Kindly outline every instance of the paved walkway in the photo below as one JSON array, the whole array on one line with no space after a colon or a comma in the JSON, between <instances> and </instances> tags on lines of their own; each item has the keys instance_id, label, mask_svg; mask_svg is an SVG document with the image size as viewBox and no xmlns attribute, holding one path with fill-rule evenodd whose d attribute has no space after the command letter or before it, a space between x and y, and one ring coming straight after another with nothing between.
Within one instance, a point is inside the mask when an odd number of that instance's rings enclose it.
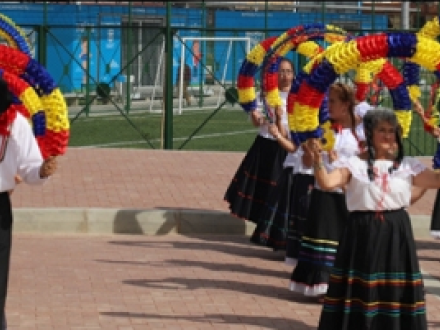
<instances>
[{"instance_id":1,"label":"paved walkway","mask_svg":"<svg viewBox=\"0 0 440 330\"><path fill-rule=\"evenodd\" d=\"M59 160L60 166L59 171L51 178L51 182L41 187L19 186L13 196L14 207L43 207L47 208L86 207L139 208L143 209L160 208L176 208L227 211L227 206L223 199L224 193L243 157L243 153L174 151L122 149L80 149L72 148ZM414 206L409 209L411 214L427 215L431 213L435 191L430 191ZM432 161L426 157L424 161L429 167Z\"/></svg>"},{"instance_id":2,"label":"paved walkway","mask_svg":"<svg viewBox=\"0 0 440 330\"><path fill-rule=\"evenodd\" d=\"M263 248L250 245L247 238L240 237L130 236L93 237L79 236L46 236L21 234L14 237L10 287L7 308L10 330L36 329L59 330L69 329L86 330L114 330L197 329L201 330L218 329L250 329L303 330L316 329L321 307L315 300L294 294L287 290L291 268L282 263L282 255ZM429 329L440 329L440 304L438 280L440 272L439 242L427 241L418 243L421 266L432 275L426 284Z\"/></svg>"},{"instance_id":3,"label":"paved walkway","mask_svg":"<svg viewBox=\"0 0 440 330\"><path fill-rule=\"evenodd\" d=\"M321 306L314 301L294 294L287 290L291 269L282 262L283 256L267 249L251 245L246 237L180 236L68 236L15 234L11 265L10 289L7 305L9 330L28 329L126 330L151 329L284 329L295 330L316 329ZM172 208L221 210L226 211L223 194L243 155L236 153L170 152L162 151L70 149L67 155L60 159L60 171L44 186L35 188L22 185L14 192L13 203L15 208L34 207L64 208L69 207ZM422 268L425 272L427 294L429 329L440 329L440 241L418 241L418 251ZM429 214L434 196L433 192L428 194L411 210L411 214Z\"/></svg>"}]
</instances>

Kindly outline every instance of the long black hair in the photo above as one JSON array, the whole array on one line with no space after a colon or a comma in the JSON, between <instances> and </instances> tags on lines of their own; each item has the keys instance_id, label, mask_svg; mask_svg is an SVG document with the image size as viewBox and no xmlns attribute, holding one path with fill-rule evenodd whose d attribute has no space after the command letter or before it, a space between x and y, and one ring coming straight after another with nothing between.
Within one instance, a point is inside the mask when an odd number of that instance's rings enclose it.
<instances>
[{"instance_id":1,"label":"long black hair","mask_svg":"<svg viewBox=\"0 0 440 330\"><path fill-rule=\"evenodd\" d=\"M386 122L395 128L395 136L396 142L398 146L398 151L395 157L393 164L389 169L389 173L392 173L392 171L397 170L400 165L404 156L404 150L401 135L401 129L394 111L386 108L377 108L367 112L363 118L363 122L366 139L368 155L368 175L371 182L375 179L375 174L373 168L374 161L376 156L375 150L373 144L373 133L375 128L382 122Z\"/></svg>"}]
</instances>

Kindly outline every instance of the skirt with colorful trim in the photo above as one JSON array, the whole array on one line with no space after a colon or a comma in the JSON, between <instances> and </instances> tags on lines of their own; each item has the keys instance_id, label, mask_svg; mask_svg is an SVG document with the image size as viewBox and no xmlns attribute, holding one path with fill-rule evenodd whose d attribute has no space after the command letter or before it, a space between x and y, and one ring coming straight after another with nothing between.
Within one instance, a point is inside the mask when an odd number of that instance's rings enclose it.
<instances>
[{"instance_id":1,"label":"skirt with colorful trim","mask_svg":"<svg viewBox=\"0 0 440 330\"><path fill-rule=\"evenodd\" d=\"M436 196L434 204L433 213L432 211L430 230L431 235L435 238L440 239L440 190L438 190Z\"/></svg>"},{"instance_id":2,"label":"skirt with colorful trim","mask_svg":"<svg viewBox=\"0 0 440 330\"><path fill-rule=\"evenodd\" d=\"M286 263L293 266L296 266L301 244L301 240L304 233L309 207L312 192L315 180L313 175L297 173L294 177L293 190L291 204L291 218L289 219L288 226L286 244Z\"/></svg>"},{"instance_id":3,"label":"skirt with colorful trim","mask_svg":"<svg viewBox=\"0 0 440 330\"><path fill-rule=\"evenodd\" d=\"M379 218L375 212L354 212L350 214L349 220L340 241L336 258L331 274L329 286L319 323L319 330L350 330L357 329L380 330L427 330L427 325L423 281L418 262L411 224L408 214L404 209L382 212Z\"/></svg>"},{"instance_id":4,"label":"skirt with colorful trim","mask_svg":"<svg viewBox=\"0 0 440 330\"><path fill-rule=\"evenodd\" d=\"M287 151L280 146L276 140L268 139L258 135L236 172L233 179L226 192L224 198L229 204L229 208L232 215L257 223L263 211L267 205L268 197L273 191L283 170L283 164L287 155Z\"/></svg>"},{"instance_id":5,"label":"skirt with colorful trim","mask_svg":"<svg viewBox=\"0 0 440 330\"><path fill-rule=\"evenodd\" d=\"M275 250L286 250L287 228L288 224L292 217L292 212L291 205L293 188L294 176L292 167L286 167L280 176L275 188L272 193L268 198L266 207L263 212L253 233L250 240L256 244L272 248Z\"/></svg>"},{"instance_id":6,"label":"skirt with colorful trim","mask_svg":"<svg viewBox=\"0 0 440 330\"><path fill-rule=\"evenodd\" d=\"M349 213L346 206L345 195L341 193L329 192L325 192L318 189L313 189L311 195L310 205L298 255L298 262L291 275L290 290L301 293L307 296L318 296L327 293L330 272L334 262L340 238L348 220Z\"/></svg>"}]
</instances>

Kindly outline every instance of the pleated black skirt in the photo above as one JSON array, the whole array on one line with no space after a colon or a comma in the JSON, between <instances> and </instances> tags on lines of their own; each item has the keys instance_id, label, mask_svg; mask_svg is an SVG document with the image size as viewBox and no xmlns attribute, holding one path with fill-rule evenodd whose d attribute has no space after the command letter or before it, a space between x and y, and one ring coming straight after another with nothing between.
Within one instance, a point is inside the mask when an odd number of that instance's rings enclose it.
<instances>
[{"instance_id":1,"label":"pleated black skirt","mask_svg":"<svg viewBox=\"0 0 440 330\"><path fill-rule=\"evenodd\" d=\"M334 262L339 241L348 219L348 212L344 194L331 192L325 192L317 189L313 189L307 218L298 255L298 263L291 276L290 290L309 296L317 296L327 293L330 272Z\"/></svg>"},{"instance_id":2,"label":"pleated black skirt","mask_svg":"<svg viewBox=\"0 0 440 330\"><path fill-rule=\"evenodd\" d=\"M286 167L280 176L277 183L270 196L268 196L267 205L264 209L252 236L251 237L251 242L260 245L272 248L275 250L286 250L287 230L288 224L292 219L292 207L291 209L294 177L292 167Z\"/></svg>"},{"instance_id":3,"label":"pleated black skirt","mask_svg":"<svg viewBox=\"0 0 440 330\"><path fill-rule=\"evenodd\" d=\"M393 211L383 212L379 218L375 212L352 212L340 241L325 300L319 324L319 330L426 330L427 326L423 282L416 253L416 249L409 217L404 209Z\"/></svg>"},{"instance_id":4,"label":"pleated black skirt","mask_svg":"<svg viewBox=\"0 0 440 330\"><path fill-rule=\"evenodd\" d=\"M287 155L287 151L280 146L277 141L264 138L258 135L236 172L233 179L226 192L224 199L229 203L229 207L231 214L243 219L251 221L257 224L263 210L267 207L268 199L276 186L283 169L283 164Z\"/></svg>"}]
</instances>

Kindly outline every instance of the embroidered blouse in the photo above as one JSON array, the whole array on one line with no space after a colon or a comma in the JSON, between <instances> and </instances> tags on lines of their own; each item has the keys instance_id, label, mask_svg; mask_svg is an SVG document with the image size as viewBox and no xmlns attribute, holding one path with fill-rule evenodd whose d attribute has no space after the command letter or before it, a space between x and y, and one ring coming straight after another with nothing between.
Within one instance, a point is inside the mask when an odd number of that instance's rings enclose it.
<instances>
[{"instance_id":1,"label":"embroidered blouse","mask_svg":"<svg viewBox=\"0 0 440 330\"><path fill-rule=\"evenodd\" d=\"M376 160L373 167L376 178L374 181L370 181L367 171L368 167L367 161L361 159L357 156L353 156L348 158L343 158L336 160L333 164L334 168L347 168L351 174L351 178L346 187L346 197L347 207L349 211L377 211L394 210L410 206L412 181L412 177L417 175L426 169L426 166L416 159L409 157L404 157L398 169L394 170L390 174L388 169L392 166L393 162L389 160Z\"/></svg>"}]
</instances>

